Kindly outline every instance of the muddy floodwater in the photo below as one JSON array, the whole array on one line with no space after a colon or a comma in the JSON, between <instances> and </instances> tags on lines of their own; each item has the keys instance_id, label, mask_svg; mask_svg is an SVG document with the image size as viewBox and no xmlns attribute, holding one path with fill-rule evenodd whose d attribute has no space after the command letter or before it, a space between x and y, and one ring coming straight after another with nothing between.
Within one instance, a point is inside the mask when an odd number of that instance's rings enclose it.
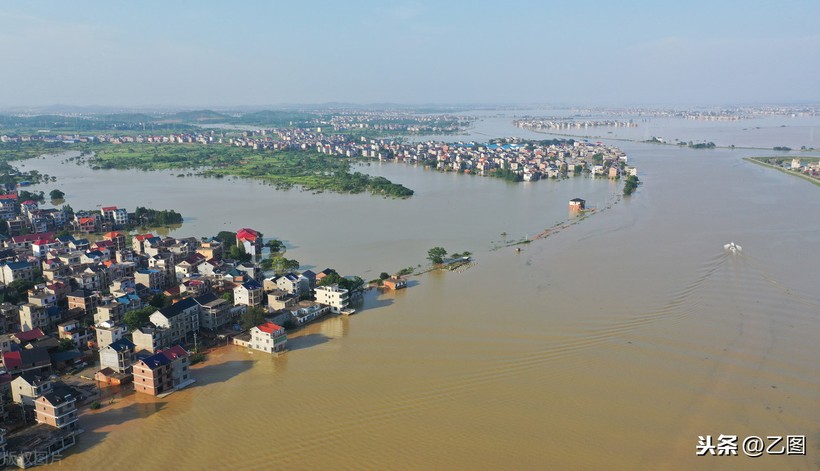
<instances>
[{"instance_id":1,"label":"muddy floodwater","mask_svg":"<svg viewBox=\"0 0 820 471\"><path fill-rule=\"evenodd\" d=\"M157 172L92 171L54 157L26 162L26 166L55 176L74 209L110 204L178 209L187 221L172 234L201 236L248 226L289 242L291 255L310 268L337 267L341 272L371 277L424 263L427 248L439 245L451 251L470 250L478 263L464 272L431 273L412 278L410 289L395 293L368 292L360 312L349 318L327 318L289 336L289 352L276 358L227 347L193 370L197 384L163 399L128 399L81 418L81 443L60 462L64 468L195 469L812 469L818 466L820 435L820 186L741 160L761 152L745 150L698 150L620 142L644 182L632 197L619 200L620 183L584 178L513 185L493 179L438 173L396 164L373 165L365 170L404 184L418 193L408 200L276 190L247 180L210 180ZM740 437L806 435L806 456L696 456L699 435ZM515 250L502 245L568 221L567 201L577 196L600 210L576 225ZM737 255L722 249L731 240L743 246Z\"/></svg>"}]
</instances>

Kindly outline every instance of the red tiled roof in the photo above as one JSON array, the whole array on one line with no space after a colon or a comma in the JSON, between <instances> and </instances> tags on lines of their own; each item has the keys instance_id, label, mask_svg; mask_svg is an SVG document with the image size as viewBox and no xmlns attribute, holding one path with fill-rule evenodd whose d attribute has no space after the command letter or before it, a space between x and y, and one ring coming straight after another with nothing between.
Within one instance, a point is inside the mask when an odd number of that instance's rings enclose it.
<instances>
[{"instance_id":1,"label":"red tiled roof","mask_svg":"<svg viewBox=\"0 0 820 471\"><path fill-rule=\"evenodd\" d=\"M18 197L17 193L7 193L9 194L4 194L0 195L0 200L9 200L14 199L14 200L18 199Z\"/></svg>"},{"instance_id":2,"label":"red tiled roof","mask_svg":"<svg viewBox=\"0 0 820 471\"><path fill-rule=\"evenodd\" d=\"M81 218L79 219L79 223L82 224L92 223L96 220L94 218L88 217L84 217L86 218Z\"/></svg>"},{"instance_id":3,"label":"red tiled roof","mask_svg":"<svg viewBox=\"0 0 820 471\"><path fill-rule=\"evenodd\" d=\"M4 364L7 370L12 370L19 369L22 365L21 355L19 351L13 351L11 352L7 352L3 354L3 358Z\"/></svg>"},{"instance_id":4,"label":"red tiled roof","mask_svg":"<svg viewBox=\"0 0 820 471\"><path fill-rule=\"evenodd\" d=\"M134 237L136 240L141 241L152 238L154 238L154 235L150 233L146 233L148 234L143 234L137 235Z\"/></svg>"},{"instance_id":5,"label":"red tiled roof","mask_svg":"<svg viewBox=\"0 0 820 471\"><path fill-rule=\"evenodd\" d=\"M113 239L113 238L122 236L124 235L120 232L113 231L115 232L110 232L105 234L104 237L106 239Z\"/></svg>"},{"instance_id":6,"label":"red tiled roof","mask_svg":"<svg viewBox=\"0 0 820 471\"><path fill-rule=\"evenodd\" d=\"M259 233L253 229L245 228L241 228L237 233L236 238L239 240L246 240L255 241L259 237Z\"/></svg>"},{"instance_id":7,"label":"red tiled roof","mask_svg":"<svg viewBox=\"0 0 820 471\"><path fill-rule=\"evenodd\" d=\"M263 332L270 334L271 334L282 329L283 328L279 326L270 322L257 326L257 328Z\"/></svg>"},{"instance_id":8,"label":"red tiled roof","mask_svg":"<svg viewBox=\"0 0 820 471\"><path fill-rule=\"evenodd\" d=\"M157 353L162 353L165 357L172 361L178 358L183 358L189 355L185 349L178 345L174 346L164 350Z\"/></svg>"},{"instance_id":9,"label":"red tiled roof","mask_svg":"<svg viewBox=\"0 0 820 471\"><path fill-rule=\"evenodd\" d=\"M102 211L113 211L117 210L117 208L116 206L112 206L110 207L101 207Z\"/></svg>"},{"instance_id":10,"label":"red tiled roof","mask_svg":"<svg viewBox=\"0 0 820 471\"><path fill-rule=\"evenodd\" d=\"M46 232L42 233L30 234L15 236L12 237L12 241L16 243L24 242L33 241L44 239L52 239L54 234L53 232Z\"/></svg>"},{"instance_id":11,"label":"red tiled roof","mask_svg":"<svg viewBox=\"0 0 820 471\"><path fill-rule=\"evenodd\" d=\"M24 332L20 332L12 334L18 339L22 341L29 341L37 339L45 336L44 332L40 328L36 328L29 331Z\"/></svg>"},{"instance_id":12,"label":"red tiled roof","mask_svg":"<svg viewBox=\"0 0 820 471\"><path fill-rule=\"evenodd\" d=\"M33 200L27 200L21 203L23 205L36 205L37 203Z\"/></svg>"}]
</instances>

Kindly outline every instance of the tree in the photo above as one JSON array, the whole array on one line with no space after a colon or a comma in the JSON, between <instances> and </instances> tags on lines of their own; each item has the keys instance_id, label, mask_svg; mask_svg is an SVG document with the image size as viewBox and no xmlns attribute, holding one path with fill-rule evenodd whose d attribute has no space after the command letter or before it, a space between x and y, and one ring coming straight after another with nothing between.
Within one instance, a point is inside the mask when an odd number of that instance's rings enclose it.
<instances>
[{"instance_id":1,"label":"tree","mask_svg":"<svg viewBox=\"0 0 820 471\"><path fill-rule=\"evenodd\" d=\"M262 307L258 306L254 306L249 308L240 316L240 324L242 329L245 330L251 329L253 327L261 324L265 322L265 316L266 312Z\"/></svg>"},{"instance_id":2,"label":"tree","mask_svg":"<svg viewBox=\"0 0 820 471\"><path fill-rule=\"evenodd\" d=\"M169 300L163 293L158 293L153 296L149 302L150 305L156 308L160 308L164 307Z\"/></svg>"},{"instance_id":3,"label":"tree","mask_svg":"<svg viewBox=\"0 0 820 471\"><path fill-rule=\"evenodd\" d=\"M60 339L58 344L57 351L62 352L74 349L75 345L72 339L71 339L63 338L65 339Z\"/></svg>"},{"instance_id":4,"label":"tree","mask_svg":"<svg viewBox=\"0 0 820 471\"><path fill-rule=\"evenodd\" d=\"M234 302L234 296L233 291L225 291L227 292L223 293L221 297L226 300L231 304L235 303Z\"/></svg>"},{"instance_id":5,"label":"tree","mask_svg":"<svg viewBox=\"0 0 820 471\"><path fill-rule=\"evenodd\" d=\"M229 248L227 252L228 258L239 261L243 263L251 260L251 255L246 252L244 246L233 245Z\"/></svg>"},{"instance_id":6,"label":"tree","mask_svg":"<svg viewBox=\"0 0 820 471\"><path fill-rule=\"evenodd\" d=\"M632 194L640 183L638 177L633 175L631 175L626 178L624 188L624 196L628 196Z\"/></svg>"},{"instance_id":7,"label":"tree","mask_svg":"<svg viewBox=\"0 0 820 471\"><path fill-rule=\"evenodd\" d=\"M55 200L63 200L65 195L65 193L57 189L54 189L49 193L50 199Z\"/></svg>"},{"instance_id":8,"label":"tree","mask_svg":"<svg viewBox=\"0 0 820 471\"><path fill-rule=\"evenodd\" d=\"M272 252L280 252L283 248L284 250L285 246L284 243L280 240L276 239L272 239L265 243L265 247L266 245L271 251Z\"/></svg>"},{"instance_id":9,"label":"tree","mask_svg":"<svg viewBox=\"0 0 820 471\"><path fill-rule=\"evenodd\" d=\"M220 231L216 237L221 240L226 247L231 246L236 246L236 233L228 231Z\"/></svg>"},{"instance_id":10,"label":"tree","mask_svg":"<svg viewBox=\"0 0 820 471\"><path fill-rule=\"evenodd\" d=\"M290 270L294 270L299 268L300 264L297 260L293 259L288 259L280 255L278 255L270 258L271 262L271 269L276 273L282 273Z\"/></svg>"},{"instance_id":11,"label":"tree","mask_svg":"<svg viewBox=\"0 0 820 471\"><path fill-rule=\"evenodd\" d=\"M389 273L383 272L379 275L380 280L384 280L390 277Z\"/></svg>"},{"instance_id":12,"label":"tree","mask_svg":"<svg viewBox=\"0 0 820 471\"><path fill-rule=\"evenodd\" d=\"M151 314L156 311L156 308L150 306L145 308L127 312L124 316L123 319L131 331L138 329L148 323Z\"/></svg>"},{"instance_id":13,"label":"tree","mask_svg":"<svg viewBox=\"0 0 820 471\"><path fill-rule=\"evenodd\" d=\"M434 264L441 264L444 258L447 254L446 248L438 247L434 247L428 251L428 259Z\"/></svg>"}]
</instances>

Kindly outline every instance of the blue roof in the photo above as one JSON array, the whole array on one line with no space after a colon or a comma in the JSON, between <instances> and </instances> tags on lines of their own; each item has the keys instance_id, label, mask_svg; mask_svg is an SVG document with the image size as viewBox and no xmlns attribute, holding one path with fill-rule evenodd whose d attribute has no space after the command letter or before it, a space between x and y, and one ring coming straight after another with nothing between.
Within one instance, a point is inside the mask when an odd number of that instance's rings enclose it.
<instances>
[{"instance_id":1,"label":"blue roof","mask_svg":"<svg viewBox=\"0 0 820 471\"><path fill-rule=\"evenodd\" d=\"M163 314L167 318L175 317L181 313L185 310L198 305L194 299L190 297L188 297L177 302L167 307L159 309L159 312Z\"/></svg>"},{"instance_id":2,"label":"blue roof","mask_svg":"<svg viewBox=\"0 0 820 471\"><path fill-rule=\"evenodd\" d=\"M262 286L255 280L251 279L250 281L244 282L242 286L249 290L252 289L262 289Z\"/></svg>"},{"instance_id":3,"label":"blue roof","mask_svg":"<svg viewBox=\"0 0 820 471\"><path fill-rule=\"evenodd\" d=\"M161 353L157 353L143 359L142 360L149 368L153 370L162 366L170 364L170 360L166 356Z\"/></svg>"},{"instance_id":4,"label":"blue roof","mask_svg":"<svg viewBox=\"0 0 820 471\"><path fill-rule=\"evenodd\" d=\"M31 267L31 264L28 262L9 262L5 264L11 269L14 270L18 269L22 269Z\"/></svg>"},{"instance_id":5,"label":"blue roof","mask_svg":"<svg viewBox=\"0 0 820 471\"><path fill-rule=\"evenodd\" d=\"M109 347L119 352L127 351L128 350L132 350L135 348L135 344L128 340L129 339L122 338L113 343L109 344Z\"/></svg>"}]
</instances>

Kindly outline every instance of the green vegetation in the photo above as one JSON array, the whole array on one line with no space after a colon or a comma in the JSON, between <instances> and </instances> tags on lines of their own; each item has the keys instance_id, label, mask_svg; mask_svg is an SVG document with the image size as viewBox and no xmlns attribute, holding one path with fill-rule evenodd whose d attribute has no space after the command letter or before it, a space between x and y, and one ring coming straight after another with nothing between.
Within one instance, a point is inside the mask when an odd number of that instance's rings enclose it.
<instances>
[{"instance_id":1,"label":"green vegetation","mask_svg":"<svg viewBox=\"0 0 820 471\"><path fill-rule=\"evenodd\" d=\"M128 312L124 315L123 320L129 328L129 330L133 331L144 326L149 322L149 318L152 313L156 312L157 308L150 305L144 308Z\"/></svg>"},{"instance_id":2,"label":"green vegetation","mask_svg":"<svg viewBox=\"0 0 820 471\"><path fill-rule=\"evenodd\" d=\"M446 249L439 247L434 247L429 250L427 258L434 264L442 264L447 253Z\"/></svg>"},{"instance_id":3,"label":"green vegetation","mask_svg":"<svg viewBox=\"0 0 820 471\"><path fill-rule=\"evenodd\" d=\"M193 365L201 362L205 360L207 358L206 357L205 353L199 352L195 352L190 355L190 364Z\"/></svg>"},{"instance_id":4,"label":"green vegetation","mask_svg":"<svg viewBox=\"0 0 820 471\"><path fill-rule=\"evenodd\" d=\"M691 142L689 142L688 147L695 149L712 149L716 147L716 146L713 142L703 143L697 143L695 144Z\"/></svg>"},{"instance_id":5,"label":"green vegetation","mask_svg":"<svg viewBox=\"0 0 820 471\"><path fill-rule=\"evenodd\" d=\"M51 200L63 200L65 196L65 193L57 189L53 189L49 194Z\"/></svg>"},{"instance_id":6,"label":"green vegetation","mask_svg":"<svg viewBox=\"0 0 820 471\"><path fill-rule=\"evenodd\" d=\"M773 150L778 151L789 151L793 150L789 147L783 146L777 146L773 147Z\"/></svg>"},{"instance_id":7,"label":"green vegetation","mask_svg":"<svg viewBox=\"0 0 820 471\"><path fill-rule=\"evenodd\" d=\"M399 184L395 184L382 177L374 177L350 170L350 159L331 156L314 152L255 150L240 147L167 144L140 144L135 143L125 146L106 145L90 146L96 155L88 161L96 169L136 169L147 170L196 169L201 176L219 178L230 176L261 179L270 183L281 189L286 189L298 186L308 190L324 190L342 193L359 193L367 191L371 194L397 198L412 197L413 191Z\"/></svg>"},{"instance_id":8,"label":"green vegetation","mask_svg":"<svg viewBox=\"0 0 820 471\"><path fill-rule=\"evenodd\" d=\"M254 306L248 308L245 312L241 314L240 321L240 325L243 330L247 330L252 328L265 322L265 315L266 313L263 307L258 306Z\"/></svg>"},{"instance_id":9,"label":"green vegetation","mask_svg":"<svg viewBox=\"0 0 820 471\"><path fill-rule=\"evenodd\" d=\"M399 276L405 276L413 273L414 271L414 267L409 267L401 269L397 274Z\"/></svg>"},{"instance_id":10,"label":"green vegetation","mask_svg":"<svg viewBox=\"0 0 820 471\"><path fill-rule=\"evenodd\" d=\"M250 261L252 258L251 254L246 253L244 246L233 245L228 248L226 252L226 257L230 259L236 260L242 263Z\"/></svg>"},{"instance_id":11,"label":"green vegetation","mask_svg":"<svg viewBox=\"0 0 820 471\"><path fill-rule=\"evenodd\" d=\"M45 195L42 191L37 193L31 192L24 190L19 190L18 193L18 201L22 202L24 201L31 200L35 201L39 203L45 203Z\"/></svg>"},{"instance_id":12,"label":"green vegetation","mask_svg":"<svg viewBox=\"0 0 820 471\"><path fill-rule=\"evenodd\" d=\"M139 224L147 226L163 226L173 224L180 224L183 222L183 218L181 214L173 210L157 210L141 207L137 207L135 213L135 219Z\"/></svg>"},{"instance_id":13,"label":"green vegetation","mask_svg":"<svg viewBox=\"0 0 820 471\"><path fill-rule=\"evenodd\" d=\"M97 410L101 408L101 406L100 402L95 400L95 401L92 402L90 406L90 409L95 410Z\"/></svg>"},{"instance_id":14,"label":"green vegetation","mask_svg":"<svg viewBox=\"0 0 820 471\"><path fill-rule=\"evenodd\" d=\"M501 178L507 181L514 182L520 182L523 180L523 176L520 173L510 169L493 169L488 172L488 175L494 177Z\"/></svg>"},{"instance_id":15,"label":"green vegetation","mask_svg":"<svg viewBox=\"0 0 820 471\"><path fill-rule=\"evenodd\" d=\"M62 352L71 350L75 348L76 347L72 339L64 338L65 339L60 339L58 343L57 351Z\"/></svg>"},{"instance_id":16,"label":"green vegetation","mask_svg":"<svg viewBox=\"0 0 820 471\"><path fill-rule=\"evenodd\" d=\"M364 281L361 277L355 276L347 277L343 277L334 270L317 283L318 286L327 286L335 284L339 285L339 287L351 291L359 289L364 285Z\"/></svg>"},{"instance_id":17,"label":"green vegetation","mask_svg":"<svg viewBox=\"0 0 820 471\"><path fill-rule=\"evenodd\" d=\"M280 240L276 239L272 239L265 243L265 246L269 248L271 252L278 252L282 251L285 247L285 244Z\"/></svg>"},{"instance_id":18,"label":"green vegetation","mask_svg":"<svg viewBox=\"0 0 820 471\"><path fill-rule=\"evenodd\" d=\"M222 240L224 247L236 246L236 232L225 231L221 231L217 234L216 238Z\"/></svg>"},{"instance_id":19,"label":"green vegetation","mask_svg":"<svg viewBox=\"0 0 820 471\"><path fill-rule=\"evenodd\" d=\"M631 175L626 177L625 182L623 195L627 196L631 195L637 188L640 183L638 177L633 175Z\"/></svg>"}]
</instances>

